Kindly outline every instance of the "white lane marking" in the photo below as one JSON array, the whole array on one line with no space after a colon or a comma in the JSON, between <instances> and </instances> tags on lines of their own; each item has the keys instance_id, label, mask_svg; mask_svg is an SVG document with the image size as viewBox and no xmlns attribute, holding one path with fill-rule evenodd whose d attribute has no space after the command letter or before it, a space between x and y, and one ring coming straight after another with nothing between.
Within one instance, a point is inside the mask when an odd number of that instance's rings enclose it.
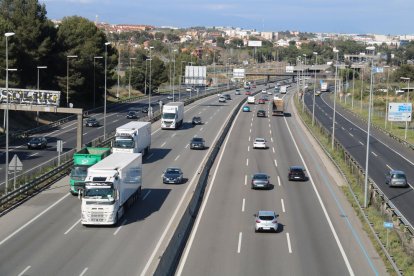
<instances>
[{"instance_id":1,"label":"white lane marking","mask_svg":"<svg viewBox=\"0 0 414 276\"><path fill-rule=\"evenodd\" d=\"M69 193L68 193L62 197L39 214L32 219L16 230L0 242L0 246L17 234L40 217L58 204L71 194Z\"/></svg>"},{"instance_id":2,"label":"white lane marking","mask_svg":"<svg viewBox=\"0 0 414 276\"><path fill-rule=\"evenodd\" d=\"M31 267L32 266L27 266L22 272L17 275L19 276L23 276Z\"/></svg>"},{"instance_id":3,"label":"white lane marking","mask_svg":"<svg viewBox=\"0 0 414 276\"><path fill-rule=\"evenodd\" d=\"M275 153L275 148L273 146L272 149L273 153Z\"/></svg>"},{"instance_id":4,"label":"white lane marking","mask_svg":"<svg viewBox=\"0 0 414 276\"><path fill-rule=\"evenodd\" d=\"M288 246L289 253L291 254L292 252L291 244L290 237L289 233L286 233L287 242Z\"/></svg>"},{"instance_id":5,"label":"white lane marking","mask_svg":"<svg viewBox=\"0 0 414 276\"><path fill-rule=\"evenodd\" d=\"M279 176L277 177L278 181L278 185L281 186L281 181Z\"/></svg>"},{"instance_id":6,"label":"white lane marking","mask_svg":"<svg viewBox=\"0 0 414 276\"><path fill-rule=\"evenodd\" d=\"M31 157L39 154L40 153L36 153L29 155L29 157Z\"/></svg>"},{"instance_id":7,"label":"white lane marking","mask_svg":"<svg viewBox=\"0 0 414 276\"><path fill-rule=\"evenodd\" d=\"M348 134L352 137L353 137L355 136L351 133Z\"/></svg>"},{"instance_id":8,"label":"white lane marking","mask_svg":"<svg viewBox=\"0 0 414 276\"><path fill-rule=\"evenodd\" d=\"M182 275L181 274L187 259L193 242L199 226L202 217L213 187L214 185L216 176L222 160L223 155L227 145L228 140L231 135L233 128L236 125L233 123L228 133L222 148L224 149L221 152L218 160L217 165L213 174L212 179L207 192L204 199L198 215L195 222L186 246L184 252L176 274L178 276ZM234 120L235 123L241 112L239 112ZM140 275L143 276L144 274Z\"/></svg>"},{"instance_id":9,"label":"white lane marking","mask_svg":"<svg viewBox=\"0 0 414 276\"><path fill-rule=\"evenodd\" d=\"M173 133L171 137L173 137L177 134L175 132L174 135Z\"/></svg>"},{"instance_id":10,"label":"white lane marking","mask_svg":"<svg viewBox=\"0 0 414 276\"><path fill-rule=\"evenodd\" d=\"M277 168L278 164L277 166L277 160L275 158L274 163Z\"/></svg>"},{"instance_id":11,"label":"white lane marking","mask_svg":"<svg viewBox=\"0 0 414 276\"><path fill-rule=\"evenodd\" d=\"M307 172L313 188L320 204L331 231L332 232L336 242L338 246L347 268L350 275L353 276L355 275L349 261L345 251L338 236L324 204L318 191L316 187L311 174L301 153L289 125L288 124L286 117L285 116L284 120L292 140L298 153L303 164Z\"/></svg>"},{"instance_id":12,"label":"white lane marking","mask_svg":"<svg viewBox=\"0 0 414 276\"><path fill-rule=\"evenodd\" d=\"M270 128L270 135L272 135L272 132Z\"/></svg>"},{"instance_id":13,"label":"white lane marking","mask_svg":"<svg viewBox=\"0 0 414 276\"><path fill-rule=\"evenodd\" d=\"M87 135L89 133L87 132L82 135Z\"/></svg>"},{"instance_id":14,"label":"white lane marking","mask_svg":"<svg viewBox=\"0 0 414 276\"><path fill-rule=\"evenodd\" d=\"M360 141L358 142L362 145L364 145L364 143Z\"/></svg>"},{"instance_id":15,"label":"white lane marking","mask_svg":"<svg viewBox=\"0 0 414 276\"><path fill-rule=\"evenodd\" d=\"M285 210L284 201L285 200L281 199L282 210L284 214L285 212Z\"/></svg>"},{"instance_id":16,"label":"white lane marking","mask_svg":"<svg viewBox=\"0 0 414 276\"><path fill-rule=\"evenodd\" d=\"M391 170L393 170L387 163L386 166L387 167Z\"/></svg>"},{"instance_id":17,"label":"white lane marking","mask_svg":"<svg viewBox=\"0 0 414 276\"><path fill-rule=\"evenodd\" d=\"M247 167L249 162L247 161L249 161L247 157L246 161L246 165Z\"/></svg>"},{"instance_id":18,"label":"white lane marking","mask_svg":"<svg viewBox=\"0 0 414 276\"><path fill-rule=\"evenodd\" d=\"M271 124L269 122L269 128L271 128Z\"/></svg>"},{"instance_id":19,"label":"white lane marking","mask_svg":"<svg viewBox=\"0 0 414 276\"><path fill-rule=\"evenodd\" d=\"M161 147L165 146L166 142L164 142L161 146Z\"/></svg>"},{"instance_id":20,"label":"white lane marking","mask_svg":"<svg viewBox=\"0 0 414 276\"><path fill-rule=\"evenodd\" d=\"M206 124L204 125L208 124L208 122L207 120L204 124Z\"/></svg>"},{"instance_id":21,"label":"white lane marking","mask_svg":"<svg viewBox=\"0 0 414 276\"><path fill-rule=\"evenodd\" d=\"M253 125L252 121L250 127L254 126Z\"/></svg>"},{"instance_id":22,"label":"white lane marking","mask_svg":"<svg viewBox=\"0 0 414 276\"><path fill-rule=\"evenodd\" d=\"M198 114L199 116L201 114L201 110Z\"/></svg>"},{"instance_id":23,"label":"white lane marking","mask_svg":"<svg viewBox=\"0 0 414 276\"><path fill-rule=\"evenodd\" d=\"M152 191L148 191L144 196L142 199L143 200L145 200L151 192Z\"/></svg>"},{"instance_id":24,"label":"white lane marking","mask_svg":"<svg viewBox=\"0 0 414 276\"><path fill-rule=\"evenodd\" d=\"M64 234L65 235L69 233L74 227L80 223L81 219L80 219L74 223Z\"/></svg>"},{"instance_id":25,"label":"white lane marking","mask_svg":"<svg viewBox=\"0 0 414 276\"><path fill-rule=\"evenodd\" d=\"M81 273L79 276L81 276L85 275L86 271L87 273L88 267L86 267Z\"/></svg>"},{"instance_id":26,"label":"white lane marking","mask_svg":"<svg viewBox=\"0 0 414 276\"><path fill-rule=\"evenodd\" d=\"M245 178L244 185L247 185L247 175L245 175Z\"/></svg>"},{"instance_id":27,"label":"white lane marking","mask_svg":"<svg viewBox=\"0 0 414 276\"><path fill-rule=\"evenodd\" d=\"M242 212L246 211L245 210L245 198L243 198L242 205Z\"/></svg>"},{"instance_id":28,"label":"white lane marking","mask_svg":"<svg viewBox=\"0 0 414 276\"><path fill-rule=\"evenodd\" d=\"M242 236L242 232L239 233L238 245L237 249L237 253L240 253L241 252L241 248Z\"/></svg>"},{"instance_id":29,"label":"white lane marking","mask_svg":"<svg viewBox=\"0 0 414 276\"><path fill-rule=\"evenodd\" d=\"M123 225L126 225L124 224L128 221L125 219L113 234L114 236L117 235L118 232L122 229Z\"/></svg>"},{"instance_id":30,"label":"white lane marking","mask_svg":"<svg viewBox=\"0 0 414 276\"><path fill-rule=\"evenodd\" d=\"M189 144L188 144L184 147L187 148L188 148Z\"/></svg>"},{"instance_id":31,"label":"white lane marking","mask_svg":"<svg viewBox=\"0 0 414 276\"><path fill-rule=\"evenodd\" d=\"M251 141L251 137L249 135L249 143Z\"/></svg>"},{"instance_id":32,"label":"white lane marking","mask_svg":"<svg viewBox=\"0 0 414 276\"><path fill-rule=\"evenodd\" d=\"M273 138L271 136L271 141L273 144Z\"/></svg>"},{"instance_id":33,"label":"white lane marking","mask_svg":"<svg viewBox=\"0 0 414 276\"><path fill-rule=\"evenodd\" d=\"M201 127L200 130L201 132L203 129L203 127Z\"/></svg>"},{"instance_id":34,"label":"white lane marking","mask_svg":"<svg viewBox=\"0 0 414 276\"><path fill-rule=\"evenodd\" d=\"M250 132L251 134L252 130L250 127Z\"/></svg>"},{"instance_id":35,"label":"white lane marking","mask_svg":"<svg viewBox=\"0 0 414 276\"><path fill-rule=\"evenodd\" d=\"M154 154L152 153L146 157L146 159L150 159Z\"/></svg>"},{"instance_id":36,"label":"white lane marking","mask_svg":"<svg viewBox=\"0 0 414 276\"><path fill-rule=\"evenodd\" d=\"M118 119L111 122L114 123L120 120Z\"/></svg>"},{"instance_id":37,"label":"white lane marking","mask_svg":"<svg viewBox=\"0 0 414 276\"><path fill-rule=\"evenodd\" d=\"M174 161L179 160L177 159L181 156L179 154L175 159Z\"/></svg>"},{"instance_id":38,"label":"white lane marking","mask_svg":"<svg viewBox=\"0 0 414 276\"><path fill-rule=\"evenodd\" d=\"M379 156L374 152L370 152L376 157Z\"/></svg>"},{"instance_id":39,"label":"white lane marking","mask_svg":"<svg viewBox=\"0 0 414 276\"><path fill-rule=\"evenodd\" d=\"M183 203L194 183L197 176L197 174L195 173L191 181L182 195L182 196L168 223L156 245L149 258L144 268L140 274L142 276L148 275L148 270L164 240L166 236L170 231L171 226L175 220L179 210L180 210ZM235 106L227 117L221 128L217 133L216 137L213 139L213 145L217 140L221 132L228 121L232 113L236 108ZM200 170L213 148L214 147L210 147L208 152L205 155L199 166L195 172L201 171ZM204 202L207 202L208 197L211 190L212 185L211 183L208 193ZM227 135L226 141L223 148L225 148L228 140L229 135ZM234 124L232 124L228 134L230 134L233 128ZM212 181L214 183L215 176L214 174ZM236 120L240 112L238 112L236 118L233 120ZM221 152L220 161L222 156ZM196 220L196 226L198 228ZM205 205L204 206L205 209Z\"/></svg>"},{"instance_id":40,"label":"white lane marking","mask_svg":"<svg viewBox=\"0 0 414 276\"><path fill-rule=\"evenodd\" d=\"M340 128L344 131L345 131L345 128L343 127Z\"/></svg>"},{"instance_id":41,"label":"white lane marking","mask_svg":"<svg viewBox=\"0 0 414 276\"><path fill-rule=\"evenodd\" d=\"M250 147L249 145L247 150L248 150L249 153Z\"/></svg>"}]
</instances>

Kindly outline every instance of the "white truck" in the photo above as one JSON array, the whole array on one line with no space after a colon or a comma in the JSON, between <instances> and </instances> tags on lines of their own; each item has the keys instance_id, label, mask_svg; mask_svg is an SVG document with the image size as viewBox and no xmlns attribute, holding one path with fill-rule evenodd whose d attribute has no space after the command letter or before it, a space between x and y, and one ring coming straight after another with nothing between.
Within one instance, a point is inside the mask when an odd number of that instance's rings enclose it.
<instances>
[{"instance_id":1,"label":"white truck","mask_svg":"<svg viewBox=\"0 0 414 276\"><path fill-rule=\"evenodd\" d=\"M113 153L121 152L126 153L141 153L144 155L149 152L151 144L151 122L143 122L133 121L121 126L116 129L115 140L112 150Z\"/></svg>"},{"instance_id":2,"label":"white truck","mask_svg":"<svg viewBox=\"0 0 414 276\"><path fill-rule=\"evenodd\" d=\"M164 129L176 129L180 127L183 122L184 118L184 103L182 102L172 102L165 104L163 107L161 119L161 128Z\"/></svg>"},{"instance_id":3,"label":"white truck","mask_svg":"<svg viewBox=\"0 0 414 276\"><path fill-rule=\"evenodd\" d=\"M84 225L115 225L123 215L127 207L132 205L134 201L140 198L142 186L142 154L120 153L114 153L111 155L89 168L85 182L85 188L81 193L82 197L81 212L81 223Z\"/></svg>"},{"instance_id":4,"label":"white truck","mask_svg":"<svg viewBox=\"0 0 414 276\"><path fill-rule=\"evenodd\" d=\"M321 82L321 92L327 92L328 90L328 83L326 82Z\"/></svg>"},{"instance_id":5,"label":"white truck","mask_svg":"<svg viewBox=\"0 0 414 276\"><path fill-rule=\"evenodd\" d=\"M287 86L285 85L281 86L280 87L280 93L282 94L286 94L287 92Z\"/></svg>"},{"instance_id":6,"label":"white truck","mask_svg":"<svg viewBox=\"0 0 414 276\"><path fill-rule=\"evenodd\" d=\"M253 96L249 96L247 99L247 103L250 104L255 104L255 97Z\"/></svg>"}]
</instances>

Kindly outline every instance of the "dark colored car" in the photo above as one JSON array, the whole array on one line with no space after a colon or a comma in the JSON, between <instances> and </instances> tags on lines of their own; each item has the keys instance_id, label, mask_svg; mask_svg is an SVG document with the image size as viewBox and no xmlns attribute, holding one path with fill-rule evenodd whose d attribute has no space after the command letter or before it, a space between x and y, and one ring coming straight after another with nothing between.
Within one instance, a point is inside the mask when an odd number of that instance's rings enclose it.
<instances>
[{"instance_id":1,"label":"dark colored car","mask_svg":"<svg viewBox=\"0 0 414 276\"><path fill-rule=\"evenodd\" d=\"M163 176L163 183L166 183L181 184L183 180L183 173L180 168L168 168L164 171Z\"/></svg>"},{"instance_id":2,"label":"dark colored car","mask_svg":"<svg viewBox=\"0 0 414 276\"><path fill-rule=\"evenodd\" d=\"M143 107L141 110L142 113L148 113L148 107Z\"/></svg>"},{"instance_id":3,"label":"dark colored car","mask_svg":"<svg viewBox=\"0 0 414 276\"><path fill-rule=\"evenodd\" d=\"M205 142L203 138L199 137L193 137L191 141L190 142L190 149L204 149L205 147Z\"/></svg>"},{"instance_id":4,"label":"dark colored car","mask_svg":"<svg viewBox=\"0 0 414 276\"><path fill-rule=\"evenodd\" d=\"M232 99L230 95L231 94L225 94L223 95L226 99L227 100L231 100Z\"/></svg>"},{"instance_id":5,"label":"dark colored car","mask_svg":"<svg viewBox=\"0 0 414 276\"><path fill-rule=\"evenodd\" d=\"M47 139L44 137L34 137L30 139L30 140L27 144L28 149L40 149L47 148Z\"/></svg>"},{"instance_id":6,"label":"dark colored car","mask_svg":"<svg viewBox=\"0 0 414 276\"><path fill-rule=\"evenodd\" d=\"M262 189L266 189L270 188L270 180L269 182L270 177L266 174L262 173L257 173L252 176L251 184L251 188L253 189L257 189L261 188Z\"/></svg>"},{"instance_id":7,"label":"dark colored car","mask_svg":"<svg viewBox=\"0 0 414 276\"><path fill-rule=\"evenodd\" d=\"M138 117L138 115L136 111L129 111L127 114L127 119L137 119Z\"/></svg>"},{"instance_id":8,"label":"dark colored car","mask_svg":"<svg viewBox=\"0 0 414 276\"><path fill-rule=\"evenodd\" d=\"M197 116L196 116L192 118L192 124L194 125L198 125L202 124L202 120L201 117Z\"/></svg>"},{"instance_id":9,"label":"dark colored car","mask_svg":"<svg viewBox=\"0 0 414 276\"><path fill-rule=\"evenodd\" d=\"M305 169L303 167L299 166L291 166L289 169L288 177L289 181L296 180L300 180L304 181L307 180L305 173Z\"/></svg>"},{"instance_id":10,"label":"dark colored car","mask_svg":"<svg viewBox=\"0 0 414 276\"><path fill-rule=\"evenodd\" d=\"M264 110L258 110L257 113L257 117L266 117L266 111Z\"/></svg>"},{"instance_id":11,"label":"dark colored car","mask_svg":"<svg viewBox=\"0 0 414 276\"><path fill-rule=\"evenodd\" d=\"M265 104L265 100L262 98L261 97L258 101L259 104Z\"/></svg>"},{"instance_id":12,"label":"dark colored car","mask_svg":"<svg viewBox=\"0 0 414 276\"><path fill-rule=\"evenodd\" d=\"M85 125L88 127L99 127L100 124L99 123L97 119L93 117L91 117L87 119Z\"/></svg>"}]
</instances>

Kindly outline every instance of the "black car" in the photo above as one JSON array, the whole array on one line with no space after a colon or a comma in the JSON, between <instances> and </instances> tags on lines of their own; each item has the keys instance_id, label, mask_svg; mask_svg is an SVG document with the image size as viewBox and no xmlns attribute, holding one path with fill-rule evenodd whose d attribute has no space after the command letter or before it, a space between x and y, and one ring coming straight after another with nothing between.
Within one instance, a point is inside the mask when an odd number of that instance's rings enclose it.
<instances>
[{"instance_id":1,"label":"black car","mask_svg":"<svg viewBox=\"0 0 414 276\"><path fill-rule=\"evenodd\" d=\"M202 120L201 117L197 116L196 116L192 118L192 124L194 125L198 125L202 124Z\"/></svg>"},{"instance_id":2,"label":"black car","mask_svg":"<svg viewBox=\"0 0 414 276\"><path fill-rule=\"evenodd\" d=\"M183 172L178 168L167 168L165 172L164 170L163 177L163 183L168 183L181 184L183 180Z\"/></svg>"},{"instance_id":3,"label":"black car","mask_svg":"<svg viewBox=\"0 0 414 276\"><path fill-rule=\"evenodd\" d=\"M258 110L257 113L257 117L266 117L266 111L264 110Z\"/></svg>"},{"instance_id":4,"label":"black car","mask_svg":"<svg viewBox=\"0 0 414 276\"><path fill-rule=\"evenodd\" d=\"M33 137L27 144L28 149L40 149L47 148L47 139L44 137Z\"/></svg>"},{"instance_id":5,"label":"black car","mask_svg":"<svg viewBox=\"0 0 414 276\"><path fill-rule=\"evenodd\" d=\"M148 113L148 107L143 107L141 110L142 113Z\"/></svg>"},{"instance_id":6,"label":"black car","mask_svg":"<svg viewBox=\"0 0 414 276\"><path fill-rule=\"evenodd\" d=\"M226 99L227 100L231 100L232 99L230 95L231 94L225 94L223 95Z\"/></svg>"},{"instance_id":7,"label":"black car","mask_svg":"<svg viewBox=\"0 0 414 276\"><path fill-rule=\"evenodd\" d=\"M136 111L129 111L127 114L126 118L129 119L137 119L138 117L138 115Z\"/></svg>"},{"instance_id":8,"label":"black car","mask_svg":"<svg viewBox=\"0 0 414 276\"><path fill-rule=\"evenodd\" d=\"M289 181L295 180L299 180L306 181L307 179L306 175L305 174L305 170L303 167L299 166L291 166L289 169L288 177Z\"/></svg>"},{"instance_id":9,"label":"black car","mask_svg":"<svg viewBox=\"0 0 414 276\"><path fill-rule=\"evenodd\" d=\"M204 149L205 147L205 142L203 138L199 137L193 137L191 141L190 142L190 149Z\"/></svg>"},{"instance_id":10,"label":"black car","mask_svg":"<svg viewBox=\"0 0 414 276\"><path fill-rule=\"evenodd\" d=\"M100 124L99 123L97 119L93 117L91 117L86 120L86 124L84 124L88 127L99 127Z\"/></svg>"}]
</instances>

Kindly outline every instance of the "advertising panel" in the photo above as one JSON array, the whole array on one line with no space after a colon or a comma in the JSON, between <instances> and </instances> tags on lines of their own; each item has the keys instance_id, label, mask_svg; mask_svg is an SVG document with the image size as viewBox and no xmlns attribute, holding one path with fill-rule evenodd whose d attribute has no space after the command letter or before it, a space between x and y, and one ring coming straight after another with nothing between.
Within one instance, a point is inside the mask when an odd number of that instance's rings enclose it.
<instances>
[{"instance_id":1,"label":"advertising panel","mask_svg":"<svg viewBox=\"0 0 414 276\"><path fill-rule=\"evenodd\" d=\"M9 103L17 104L32 105L46 105L59 106L60 98L60 91L41 90L25 89L8 88L7 92L5 88L0 88L0 103L7 103L7 93L9 98Z\"/></svg>"},{"instance_id":2,"label":"advertising panel","mask_svg":"<svg viewBox=\"0 0 414 276\"><path fill-rule=\"evenodd\" d=\"M185 83L186 85L197 86L204 86L207 84L206 71L207 73L206 66L186 66L185 69Z\"/></svg>"},{"instance_id":3,"label":"advertising panel","mask_svg":"<svg viewBox=\"0 0 414 276\"><path fill-rule=\"evenodd\" d=\"M293 73L294 71L294 66L286 66L286 73Z\"/></svg>"},{"instance_id":4,"label":"advertising panel","mask_svg":"<svg viewBox=\"0 0 414 276\"><path fill-rule=\"evenodd\" d=\"M412 112L412 103L389 103L388 108L388 121L390 121L411 122Z\"/></svg>"},{"instance_id":5,"label":"advertising panel","mask_svg":"<svg viewBox=\"0 0 414 276\"><path fill-rule=\"evenodd\" d=\"M233 78L245 78L245 69L240 69L234 68L233 71Z\"/></svg>"},{"instance_id":6,"label":"advertising panel","mask_svg":"<svg viewBox=\"0 0 414 276\"><path fill-rule=\"evenodd\" d=\"M251 47L261 47L262 45L262 41L248 41L248 46Z\"/></svg>"}]
</instances>

